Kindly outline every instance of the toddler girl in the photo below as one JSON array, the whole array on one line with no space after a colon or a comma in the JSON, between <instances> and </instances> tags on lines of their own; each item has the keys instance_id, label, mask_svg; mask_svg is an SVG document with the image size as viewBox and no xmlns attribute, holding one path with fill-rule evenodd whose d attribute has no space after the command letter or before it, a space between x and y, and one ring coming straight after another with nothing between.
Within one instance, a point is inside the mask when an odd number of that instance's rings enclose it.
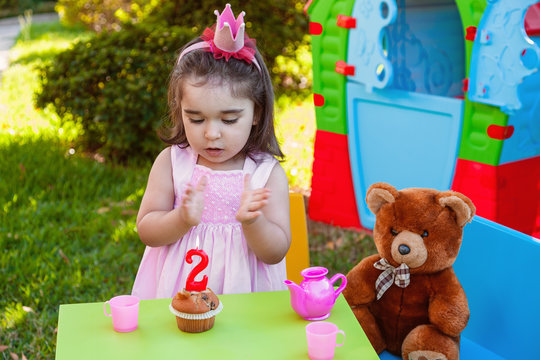
<instances>
[{"instance_id":1,"label":"toddler girl","mask_svg":"<svg viewBox=\"0 0 540 360\"><path fill-rule=\"evenodd\" d=\"M288 182L284 171L276 158L284 158L275 135L273 121L273 91L268 71L255 45L255 41L246 36L243 11L236 20L228 3L221 15L217 10L217 25L211 29L206 29L201 37L190 42L182 49L170 77L168 101L172 126L160 138L172 145L160 153L153 164L137 218L137 229L142 242L147 245L131 292L142 299L172 297L185 286L187 277L198 261L188 264L185 260L186 252L198 246L209 255L209 264L198 276L208 275L208 287L218 294L280 290L285 289L283 282L286 278L285 257L290 244Z\"/></svg>"}]
</instances>

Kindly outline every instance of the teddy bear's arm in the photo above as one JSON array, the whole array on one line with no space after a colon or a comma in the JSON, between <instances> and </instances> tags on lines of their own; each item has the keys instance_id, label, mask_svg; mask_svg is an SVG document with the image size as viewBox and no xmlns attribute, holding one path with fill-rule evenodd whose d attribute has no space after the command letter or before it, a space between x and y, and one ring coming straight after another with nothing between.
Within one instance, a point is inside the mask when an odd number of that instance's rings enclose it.
<instances>
[{"instance_id":1,"label":"teddy bear's arm","mask_svg":"<svg viewBox=\"0 0 540 360\"><path fill-rule=\"evenodd\" d=\"M448 269L435 276L432 280L432 284L433 295L430 301L429 310L429 321L440 329L444 333L451 336L458 336L466 326L469 318L469 311L467 299L464 291L452 269Z\"/></svg>"},{"instance_id":2,"label":"teddy bear's arm","mask_svg":"<svg viewBox=\"0 0 540 360\"><path fill-rule=\"evenodd\" d=\"M374 301L376 296L375 287L375 282L380 272L373 265L376 261L380 260L380 255L375 254L365 258L350 271L347 275L347 285L343 292L346 299L350 306L354 308L355 306L368 304Z\"/></svg>"},{"instance_id":3,"label":"teddy bear's arm","mask_svg":"<svg viewBox=\"0 0 540 360\"><path fill-rule=\"evenodd\" d=\"M386 343L375 318L369 309L369 305L376 300L375 283L377 278L381 271L372 266L373 264L380 259L380 255L375 254L364 259L351 270L347 275L347 285L343 292L344 296L371 343L377 353L381 353L386 347Z\"/></svg>"}]
</instances>

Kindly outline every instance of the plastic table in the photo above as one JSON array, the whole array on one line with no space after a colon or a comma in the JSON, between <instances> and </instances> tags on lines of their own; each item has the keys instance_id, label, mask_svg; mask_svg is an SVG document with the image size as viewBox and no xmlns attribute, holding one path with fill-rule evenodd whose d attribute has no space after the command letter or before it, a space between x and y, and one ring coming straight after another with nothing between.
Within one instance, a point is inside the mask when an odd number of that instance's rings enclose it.
<instances>
[{"instance_id":1,"label":"plastic table","mask_svg":"<svg viewBox=\"0 0 540 360\"><path fill-rule=\"evenodd\" d=\"M101 359L128 360L159 358L220 359L308 359L305 327L309 322L298 316L291 308L289 291L255 293L218 295L224 306L223 311L217 315L214 327L207 332L196 334L185 333L178 330L175 317L169 310L170 299L143 300L140 304L138 329L129 333L116 333L112 327L112 319L103 315L103 302L60 305L57 340L56 359ZM328 320L336 324L346 333L345 346L336 348L336 359L379 359L342 295L340 295Z\"/></svg>"}]
</instances>

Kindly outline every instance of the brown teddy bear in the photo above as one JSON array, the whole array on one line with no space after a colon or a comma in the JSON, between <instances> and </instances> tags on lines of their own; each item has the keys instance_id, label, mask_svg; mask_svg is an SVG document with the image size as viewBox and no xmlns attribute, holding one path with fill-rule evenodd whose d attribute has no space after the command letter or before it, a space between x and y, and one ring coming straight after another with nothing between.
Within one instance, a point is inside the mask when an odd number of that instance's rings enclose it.
<instances>
[{"instance_id":1,"label":"brown teddy bear","mask_svg":"<svg viewBox=\"0 0 540 360\"><path fill-rule=\"evenodd\" d=\"M468 322L469 310L465 293L454 272L452 266L459 252L464 225L472 220L476 206L465 196L456 192L417 188L404 189L399 191L387 183L375 183L367 190L366 200L368 207L377 216L372 235L379 253L364 259L347 274L348 285L343 293L375 350L379 353L386 350L407 360L459 360L459 348L460 334Z\"/></svg>"}]
</instances>

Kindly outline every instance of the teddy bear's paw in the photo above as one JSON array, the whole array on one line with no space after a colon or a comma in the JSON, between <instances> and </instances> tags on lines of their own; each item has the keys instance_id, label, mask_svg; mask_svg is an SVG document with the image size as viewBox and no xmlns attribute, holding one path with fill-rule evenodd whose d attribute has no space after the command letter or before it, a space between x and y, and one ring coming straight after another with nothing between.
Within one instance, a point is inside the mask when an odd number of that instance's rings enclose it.
<instances>
[{"instance_id":1,"label":"teddy bear's paw","mask_svg":"<svg viewBox=\"0 0 540 360\"><path fill-rule=\"evenodd\" d=\"M409 360L447 360L446 356L440 353L432 351L424 350L416 350L418 351L413 351L408 354Z\"/></svg>"}]
</instances>

